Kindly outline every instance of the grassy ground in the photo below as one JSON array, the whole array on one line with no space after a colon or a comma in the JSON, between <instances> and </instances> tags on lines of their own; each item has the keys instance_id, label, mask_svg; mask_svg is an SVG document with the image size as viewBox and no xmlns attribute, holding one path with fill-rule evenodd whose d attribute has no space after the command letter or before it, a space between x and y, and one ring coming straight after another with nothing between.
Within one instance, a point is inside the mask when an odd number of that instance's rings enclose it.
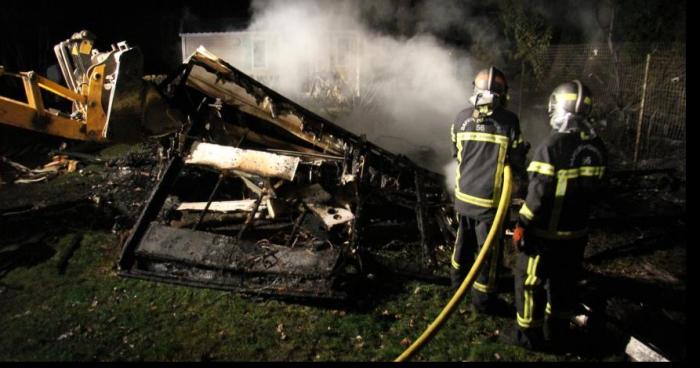
<instances>
[{"instance_id":1,"label":"grassy ground","mask_svg":"<svg viewBox=\"0 0 700 368\"><path fill-rule=\"evenodd\" d=\"M277 300L262 300L226 292L192 288L121 278L115 274L115 263L119 255L119 246L116 236L105 232L87 232L69 262L64 275L57 273L58 258L76 235L68 234L49 244L56 252L53 256L34 265L13 269L0 282L0 360L20 361L73 360L145 360L190 361L213 360L276 361L389 361L401 353L410 339L415 339L450 297L447 287L414 282L404 283L402 292L379 302L370 310L361 312L349 310L289 303ZM498 344L495 332L513 322L508 318L489 318L466 311L465 304L451 318L437 336L415 359L435 361L522 361L578 360L576 356L559 356L527 352L523 349Z\"/></svg>"},{"instance_id":2,"label":"grassy ground","mask_svg":"<svg viewBox=\"0 0 700 368\"><path fill-rule=\"evenodd\" d=\"M257 298L228 292L193 288L122 278L115 273L122 241L112 232L111 215L82 215L93 218L90 225L70 225L86 219L69 219L76 214L53 216L53 223L44 223L51 215L36 210L40 216L31 216L22 226L28 229L1 229L0 234L0 260L12 262L0 264L0 361L199 361L222 360L245 361L389 361L398 356L428 325L451 297L449 287L415 281L397 280L376 280L374 298L360 308L349 302L346 306L323 306ZM514 324L514 317L491 317L472 313L463 302L438 334L413 360L422 361L534 361L623 360L622 349L604 349L594 356L570 354L557 355L531 352L498 342L498 333ZM84 177L107 183L105 188L126 188L123 192L99 189L93 191L129 211L141 203L155 174L133 169L130 177L140 180L127 185L118 177L94 178L105 173L104 166L85 166ZM70 258L63 274L58 272L61 258L78 234L83 234L78 247ZM34 244L15 245L20 238L35 233L47 232ZM102 152L103 157L120 157L132 151L117 147ZM55 179L54 186L65 180L72 187L80 174L72 173ZM142 185L138 198L129 197ZM73 212L85 211L74 207Z\"/></svg>"}]
</instances>

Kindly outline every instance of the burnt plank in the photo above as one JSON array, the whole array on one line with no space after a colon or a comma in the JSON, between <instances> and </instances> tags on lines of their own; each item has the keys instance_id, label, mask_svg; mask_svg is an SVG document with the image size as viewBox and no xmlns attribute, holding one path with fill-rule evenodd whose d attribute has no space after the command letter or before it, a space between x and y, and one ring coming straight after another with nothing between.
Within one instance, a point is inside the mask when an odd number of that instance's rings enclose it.
<instances>
[{"instance_id":1,"label":"burnt plank","mask_svg":"<svg viewBox=\"0 0 700 368\"><path fill-rule=\"evenodd\" d=\"M287 275L312 275L316 277L329 277L340 255L340 250L333 248L312 251L307 248L293 248L272 244L258 245L253 242L243 239L239 241L234 237L200 231L174 228L153 222L145 234L141 243L135 253L139 257L156 260L195 264L201 267L220 268L234 272L271 273Z\"/></svg>"}]
</instances>

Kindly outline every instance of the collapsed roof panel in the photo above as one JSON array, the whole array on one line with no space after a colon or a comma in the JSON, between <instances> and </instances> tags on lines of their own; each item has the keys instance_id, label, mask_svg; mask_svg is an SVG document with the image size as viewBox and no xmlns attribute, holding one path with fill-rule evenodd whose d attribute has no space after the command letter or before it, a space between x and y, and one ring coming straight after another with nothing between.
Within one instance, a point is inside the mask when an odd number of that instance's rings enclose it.
<instances>
[{"instance_id":1,"label":"collapsed roof panel","mask_svg":"<svg viewBox=\"0 0 700 368\"><path fill-rule=\"evenodd\" d=\"M451 242L454 235L451 218L452 207L441 176L417 166L405 157L391 153L318 116L248 76L201 47L188 58L187 62L161 85L170 104L179 107L189 119L186 128L174 138L170 162L124 246L120 266L122 275L163 281L257 293L318 298L341 298L347 295L342 288L350 270L368 272L362 260L375 250L400 246L405 264L413 267L413 272L432 273L436 267L435 250L439 244Z\"/></svg>"}]
</instances>

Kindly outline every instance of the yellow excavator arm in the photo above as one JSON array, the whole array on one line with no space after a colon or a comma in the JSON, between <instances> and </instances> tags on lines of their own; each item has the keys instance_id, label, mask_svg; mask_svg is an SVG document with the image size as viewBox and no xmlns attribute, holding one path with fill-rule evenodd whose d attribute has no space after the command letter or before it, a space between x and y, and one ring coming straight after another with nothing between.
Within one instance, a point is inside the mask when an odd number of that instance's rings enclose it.
<instances>
[{"instance_id":1,"label":"yellow excavator arm","mask_svg":"<svg viewBox=\"0 0 700 368\"><path fill-rule=\"evenodd\" d=\"M0 66L0 77L20 78L24 87L26 102L0 96L0 123L75 140L92 141L134 141L150 134L162 133L162 129L168 129L178 125L179 121L158 122L160 131L155 132L143 118L154 114L145 113L154 109L166 110L165 106L156 88L143 80L143 58L139 49L130 47L125 41L114 45L109 52L101 52L93 47L95 37L88 31L74 33L71 38L55 45L54 49L66 86L57 83L33 72L10 73ZM45 107L42 90L72 102L72 110L67 112ZM155 115L169 117L168 113Z\"/></svg>"},{"instance_id":2,"label":"yellow excavator arm","mask_svg":"<svg viewBox=\"0 0 700 368\"><path fill-rule=\"evenodd\" d=\"M94 67L86 94L79 94L33 72L22 72L18 74L4 72L4 75L18 78L22 80L26 97L26 102L16 100L0 96L0 122L17 127L41 132L70 139L79 140L106 141L106 114L100 102L103 85L104 66ZM73 102L75 111L70 114L46 107L40 89L44 90Z\"/></svg>"}]
</instances>

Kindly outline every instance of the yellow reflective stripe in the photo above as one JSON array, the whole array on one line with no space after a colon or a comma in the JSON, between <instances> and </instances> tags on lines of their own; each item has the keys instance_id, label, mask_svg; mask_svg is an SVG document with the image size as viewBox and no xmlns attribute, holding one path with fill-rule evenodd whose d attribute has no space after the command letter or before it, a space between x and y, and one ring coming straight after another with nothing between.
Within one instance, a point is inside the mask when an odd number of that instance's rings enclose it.
<instances>
[{"instance_id":1,"label":"yellow reflective stripe","mask_svg":"<svg viewBox=\"0 0 700 368\"><path fill-rule=\"evenodd\" d=\"M457 143L457 147L458 151L457 158L458 163L461 163L462 151L463 148L462 141L459 140L455 143ZM458 165L457 170L457 180L459 177L460 171Z\"/></svg>"},{"instance_id":2,"label":"yellow reflective stripe","mask_svg":"<svg viewBox=\"0 0 700 368\"><path fill-rule=\"evenodd\" d=\"M491 199L485 199L473 196L463 193L459 189L458 184L455 190L455 194L456 198L462 201L482 207L491 208L496 207L496 203Z\"/></svg>"},{"instance_id":3,"label":"yellow reflective stripe","mask_svg":"<svg viewBox=\"0 0 700 368\"><path fill-rule=\"evenodd\" d=\"M477 141L489 142L499 144L503 144L508 145L508 137L501 135L494 134L481 132L461 132L457 134L457 139L461 141L462 140Z\"/></svg>"},{"instance_id":4,"label":"yellow reflective stripe","mask_svg":"<svg viewBox=\"0 0 700 368\"><path fill-rule=\"evenodd\" d=\"M523 313L527 322L532 320L530 312L530 306L532 298L532 290L528 288L532 272L531 272L534 258L528 257L528 263L527 274L528 276L525 281L524 293L525 299L523 306Z\"/></svg>"},{"instance_id":5,"label":"yellow reflective stripe","mask_svg":"<svg viewBox=\"0 0 700 368\"><path fill-rule=\"evenodd\" d=\"M551 305L548 301L545 308L545 313L548 314L552 315L551 309Z\"/></svg>"},{"instance_id":6,"label":"yellow reflective stripe","mask_svg":"<svg viewBox=\"0 0 700 368\"><path fill-rule=\"evenodd\" d=\"M512 148L515 148L520 144L524 142L524 138L523 140L522 135L518 135L518 138L512 142Z\"/></svg>"},{"instance_id":7,"label":"yellow reflective stripe","mask_svg":"<svg viewBox=\"0 0 700 368\"><path fill-rule=\"evenodd\" d=\"M593 176L602 177L605 171L605 167L603 166L583 166L579 168L579 175L582 176Z\"/></svg>"},{"instance_id":8,"label":"yellow reflective stripe","mask_svg":"<svg viewBox=\"0 0 700 368\"><path fill-rule=\"evenodd\" d=\"M561 170L557 172L558 176L557 183L553 205L548 230L552 232L555 232L558 226L565 196L568 182L568 178L564 172L568 170Z\"/></svg>"},{"instance_id":9,"label":"yellow reflective stripe","mask_svg":"<svg viewBox=\"0 0 700 368\"><path fill-rule=\"evenodd\" d=\"M494 207L500 200L501 190L503 178L503 174L505 163L505 157L507 150L507 146L508 140L504 137L506 141L500 144L498 157L497 160L497 166L495 174L494 183L493 198Z\"/></svg>"},{"instance_id":10,"label":"yellow reflective stripe","mask_svg":"<svg viewBox=\"0 0 700 368\"><path fill-rule=\"evenodd\" d=\"M539 260L539 255L533 259L531 273L526 281L526 285L531 286L535 284L537 280L536 274L536 270L537 264ZM529 290L530 295L528 308L528 312L526 318L532 319L532 311L534 307L534 299L532 295L532 289Z\"/></svg>"},{"instance_id":11,"label":"yellow reflective stripe","mask_svg":"<svg viewBox=\"0 0 700 368\"><path fill-rule=\"evenodd\" d=\"M493 200L481 198L469 195L460 191L460 184L461 170L458 164L456 168L455 187L455 194L456 198L462 201L478 206L482 207L491 208L496 207L496 203ZM461 163L462 152L463 146L463 139L458 139L457 143L458 153L457 158L459 163ZM462 137L463 133L458 133L458 138Z\"/></svg>"},{"instance_id":12,"label":"yellow reflective stripe","mask_svg":"<svg viewBox=\"0 0 700 368\"><path fill-rule=\"evenodd\" d=\"M573 101L577 100L578 96L576 93L562 93L560 94L555 94L556 99L559 100L569 101Z\"/></svg>"},{"instance_id":13,"label":"yellow reflective stripe","mask_svg":"<svg viewBox=\"0 0 700 368\"><path fill-rule=\"evenodd\" d=\"M503 172L505 165L505 156L507 151L508 137L501 135L479 132L457 132L458 163L461 163L463 144L464 141L479 141L499 144L499 152L497 160L497 164L494 181L494 193L491 199L482 198L469 195L460 191L460 186L461 170L457 166L455 189L455 195L457 199L480 207L495 208L500 199Z\"/></svg>"},{"instance_id":14,"label":"yellow reflective stripe","mask_svg":"<svg viewBox=\"0 0 700 368\"><path fill-rule=\"evenodd\" d=\"M574 168L576 169L565 169L557 171L557 177L567 179L572 178L576 178L579 176L579 172L578 168Z\"/></svg>"},{"instance_id":15,"label":"yellow reflective stripe","mask_svg":"<svg viewBox=\"0 0 700 368\"><path fill-rule=\"evenodd\" d=\"M593 176L602 177L605 171L605 166L582 166L578 168L569 169L565 169L557 171L557 176L561 178L565 178L570 179L576 178L580 176Z\"/></svg>"},{"instance_id":16,"label":"yellow reflective stripe","mask_svg":"<svg viewBox=\"0 0 700 368\"><path fill-rule=\"evenodd\" d=\"M456 261L455 257L457 245L457 240L458 242L460 235L461 230L462 232L462 226L459 226L458 228L454 246L453 247L453 251L451 257L451 264L454 269L459 270L460 268L460 264Z\"/></svg>"},{"instance_id":17,"label":"yellow reflective stripe","mask_svg":"<svg viewBox=\"0 0 700 368\"><path fill-rule=\"evenodd\" d=\"M604 175L605 167L603 166L581 166L581 167L570 169L557 170L557 183L552 211L548 228L549 233L546 237L553 239L563 239L570 238L565 234L557 234L556 228L557 229L560 218L569 179L574 179L580 177L596 177L600 178Z\"/></svg>"},{"instance_id":18,"label":"yellow reflective stripe","mask_svg":"<svg viewBox=\"0 0 700 368\"><path fill-rule=\"evenodd\" d=\"M555 95L557 100L570 101L574 101L578 99L578 95L575 93L563 93L561 94L557 94ZM589 97L585 97L583 101L584 104L592 104L592 99Z\"/></svg>"},{"instance_id":19,"label":"yellow reflective stripe","mask_svg":"<svg viewBox=\"0 0 700 368\"><path fill-rule=\"evenodd\" d=\"M490 288L486 285L479 283L475 281L473 285L473 288L483 293L488 293L490 290Z\"/></svg>"},{"instance_id":20,"label":"yellow reflective stripe","mask_svg":"<svg viewBox=\"0 0 700 368\"><path fill-rule=\"evenodd\" d=\"M550 176L554 176L555 172L555 169L553 165L547 163L536 161L532 161L528 167L527 170L529 172L534 172Z\"/></svg>"},{"instance_id":21,"label":"yellow reflective stripe","mask_svg":"<svg viewBox=\"0 0 700 368\"><path fill-rule=\"evenodd\" d=\"M526 328L539 327L543 325L543 320L539 320L533 321L535 320L529 319L529 320L522 317L521 317L519 313L516 313L517 321L518 325L523 328Z\"/></svg>"},{"instance_id":22,"label":"yellow reflective stripe","mask_svg":"<svg viewBox=\"0 0 700 368\"><path fill-rule=\"evenodd\" d=\"M527 272L528 276L525 281L524 292L523 317L518 316L518 323L523 327L529 327L533 326L533 320L532 311L534 308L533 290L530 286L534 285L537 281L536 272L537 265L540 257L539 256L529 257Z\"/></svg>"},{"instance_id":23,"label":"yellow reflective stripe","mask_svg":"<svg viewBox=\"0 0 700 368\"><path fill-rule=\"evenodd\" d=\"M455 252L453 249L453 253L451 259L451 264L454 269L459 270L460 268L460 264L456 261L454 257ZM455 249L456 251L456 248Z\"/></svg>"},{"instance_id":24,"label":"yellow reflective stripe","mask_svg":"<svg viewBox=\"0 0 700 368\"><path fill-rule=\"evenodd\" d=\"M519 214L526 218L526 219L531 220L534 218L534 215L532 211L528 208L526 203L524 203L519 212Z\"/></svg>"},{"instance_id":25,"label":"yellow reflective stripe","mask_svg":"<svg viewBox=\"0 0 700 368\"><path fill-rule=\"evenodd\" d=\"M550 231L534 228L534 234L540 237L548 239L557 240L564 240L580 238L588 234L588 229L586 229L575 231Z\"/></svg>"}]
</instances>

